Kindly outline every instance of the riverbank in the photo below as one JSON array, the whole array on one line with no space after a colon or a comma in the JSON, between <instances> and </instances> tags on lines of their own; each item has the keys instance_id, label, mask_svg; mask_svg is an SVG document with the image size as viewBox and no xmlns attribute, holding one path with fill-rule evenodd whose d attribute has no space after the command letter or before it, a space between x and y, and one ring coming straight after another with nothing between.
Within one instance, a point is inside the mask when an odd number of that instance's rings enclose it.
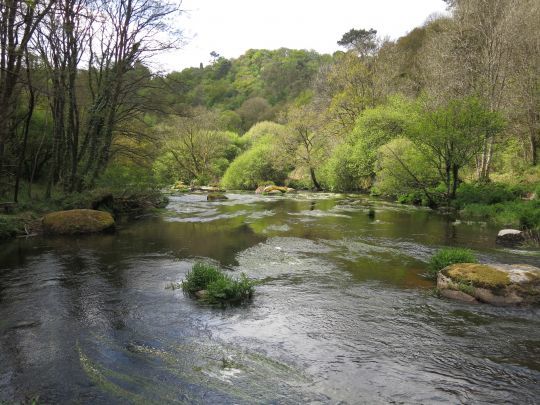
<instances>
[{"instance_id":1,"label":"riverbank","mask_svg":"<svg viewBox=\"0 0 540 405\"><path fill-rule=\"evenodd\" d=\"M48 199L41 199L27 200L15 205L9 213L0 214L0 241L22 236L41 234L41 219L45 214L57 211L76 209L90 209L106 211L110 213L115 217L126 217L130 219L136 218L152 210L165 207L168 201L167 197L162 193L156 190L128 191L124 190L97 189L78 193L61 195Z\"/></svg>"}]
</instances>

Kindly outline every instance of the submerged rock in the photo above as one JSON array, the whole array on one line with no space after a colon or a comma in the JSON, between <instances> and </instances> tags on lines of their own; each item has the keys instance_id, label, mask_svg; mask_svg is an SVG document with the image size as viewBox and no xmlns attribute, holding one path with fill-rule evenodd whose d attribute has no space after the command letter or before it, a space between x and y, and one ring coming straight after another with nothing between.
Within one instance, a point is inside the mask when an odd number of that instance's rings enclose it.
<instances>
[{"instance_id":1,"label":"submerged rock","mask_svg":"<svg viewBox=\"0 0 540 405\"><path fill-rule=\"evenodd\" d=\"M44 216L42 223L44 232L55 234L79 234L100 232L113 229L116 223L110 213L101 211L86 209L73 209L75 210L62 211L50 213Z\"/></svg>"},{"instance_id":2,"label":"submerged rock","mask_svg":"<svg viewBox=\"0 0 540 405\"><path fill-rule=\"evenodd\" d=\"M228 200L228 198L225 194L219 193L211 193L207 195L207 201L213 201Z\"/></svg>"},{"instance_id":3,"label":"submerged rock","mask_svg":"<svg viewBox=\"0 0 540 405\"><path fill-rule=\"evenodd\" d=\"M443 296L454 299L470 302L478 301L500 306L522 304L540 304L540 268L528 265L509 265L497 264L489 265L469 263L461 263L448 266L438 273L437 286Z\"/></svg>"},{"instance_id":4,"label":"submerged rock","mask_svg":"<svg viewBox=\"0 0 540 405\"><path fill-rule=\"evenodd\" d=\"M513 229L504 229L498 232L496 241L500 244L514 244L519 243L524 241L525 239L523 232L519 230Z\"/></svg>"}]
</instances>

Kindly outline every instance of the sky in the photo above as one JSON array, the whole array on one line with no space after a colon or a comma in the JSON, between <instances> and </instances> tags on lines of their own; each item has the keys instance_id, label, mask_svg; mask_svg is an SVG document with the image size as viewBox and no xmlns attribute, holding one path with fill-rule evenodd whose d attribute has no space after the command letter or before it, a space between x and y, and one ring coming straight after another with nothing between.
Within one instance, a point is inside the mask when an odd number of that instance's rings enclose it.
<instances>
[{"instance_id":1,"label":"sky","mask_svg":"<svg viewBox=\"0 0 540 405\"><path fill-rule=\"evenodd\" d=\"M182 0L182 9L186 11L176 20L177 28L183 31L185 44L179 50L169 51L158 58L158 68L169 71L210 63L210 52L215 51L225 58L235 58L252 48L277 49L283 47L295 49L312 49L322 53L332 53L341 48L336 43L344 33L353 28L376 29L381 37L396 39L423 24L430 15L444 13L447 5L441 0L333 0L329 1L315 0Z\"/></svg>"}]
</instances>

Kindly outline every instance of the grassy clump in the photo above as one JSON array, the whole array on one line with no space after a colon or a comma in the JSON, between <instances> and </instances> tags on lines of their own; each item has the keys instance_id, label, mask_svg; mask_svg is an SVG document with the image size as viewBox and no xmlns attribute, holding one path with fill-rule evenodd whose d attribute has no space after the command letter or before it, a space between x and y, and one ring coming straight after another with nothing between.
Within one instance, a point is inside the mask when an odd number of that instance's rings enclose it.
<instances>
[{"instance_id":1,"label":"grassy clump","mask_svg":"<svg viewBox=\"0 0 540 405\"><path fill-rule=\"evenodd\" d=\"M243 274L237 279L231 277L212 265L204 263L196 263L193 267L191 271L187 273L186 278L182 283L182 287L184 291L190 294L194 294L199 291L206 291L204 299L212 303L238 303L243 301L252 297L254 289L254 283Z\"/></svg>"},{"instance_id":2,"label":"grassy clump","mask_svg":"<svg viewBox=\"0 0 540 405\"><path fill-rule=\"evenodd\" d=\"M469 249L459 248L443 248L433 255L430 260L427 274L429 278L436 278L439 271L448 266L452 264L461 263L476 263L477 260L474 254Z\"/></svg>"}]
</instances>

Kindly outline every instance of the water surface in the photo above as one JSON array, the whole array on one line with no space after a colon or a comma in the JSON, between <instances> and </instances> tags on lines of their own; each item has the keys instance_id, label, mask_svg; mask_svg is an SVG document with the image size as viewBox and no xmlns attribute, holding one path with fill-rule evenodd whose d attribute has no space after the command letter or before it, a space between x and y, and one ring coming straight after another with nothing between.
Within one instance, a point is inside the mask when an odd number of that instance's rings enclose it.
<instances>
[{"instance_id":1,"label":"water surface","mask_svg":"<svg viewBox=\"0 0 540 405\"><path fill-rule=\"evenodd\" d=\"M285 197L230 193L226 202L207 202L204 195L192 194L173 197L165 212L121 226L114 235L21 239L0 245L0 401L21 401L38 397L44 402L119 403L437 403L536 403L540 395L540 310L536 308L497 308L485 305L472 306L432 296L433 283L422 276L431 253L443 246L468 246L485 262L540 264L540 251L504 249L493 244L497 230L481 223L458 222L425 209L407 207L357 196L301 193ZM193 263L199 259L212 260L235 274L242 272L261 281L251 304L232 308L203 306L168 286L183 279ZM368 217L369 208L375 208L375 218Z\"/></svg>"}]
</instances>

